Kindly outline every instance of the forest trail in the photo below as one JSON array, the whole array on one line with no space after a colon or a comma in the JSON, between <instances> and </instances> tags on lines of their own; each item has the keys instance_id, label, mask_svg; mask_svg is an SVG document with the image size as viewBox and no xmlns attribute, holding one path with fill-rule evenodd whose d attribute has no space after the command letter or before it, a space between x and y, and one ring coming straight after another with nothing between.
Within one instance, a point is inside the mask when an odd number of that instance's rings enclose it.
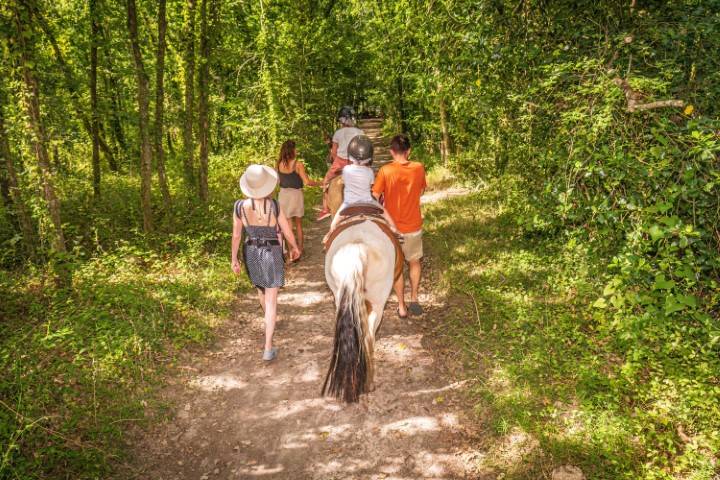
<instances>
[{"instance_id":1,"label":"forest trail","mask_svg":"<svg viewBox=\"0 0 720 480\"><path fill-rule=\"evenodd\" d=\"M392 161L392 160L389 150L388 139L383 136L382 132L383 118L368 118L358 120L358 127L373 141L374 152L373 167L376 172L381 166Z\"/></svg>"},{"instance_id":2,"label":"forest trail","mask_svg":"<svg viewBox=\"0 0 720 480\"><path fill-rule=\"evenodd\" d=\"M466 403L451 370L455 367L442 353L430 332L433 317L444 308L427 292L420 298L428 310L423 318L398 319L394 299L388 303L376 350L376 391L362 397L360 404L348 405L319 395L330 356L334 326L334 301L324 279L324 255L320 242L328 223L312 224L307 230L306 251L302 261L288 268L286 285L279 297L279 321L275 336L279 358L268 365L261 360L263 323L255 292L241 294L233 317L221 330L215 349L188 354L182 361L181 373L163 392L172 409L169 421L156 425L134 443L130 468L135 478L173 479L234 479L257 478L280 479L433 479L484 478L474 470L479 453L470 448Z\"/></svg>"}]
</instances>

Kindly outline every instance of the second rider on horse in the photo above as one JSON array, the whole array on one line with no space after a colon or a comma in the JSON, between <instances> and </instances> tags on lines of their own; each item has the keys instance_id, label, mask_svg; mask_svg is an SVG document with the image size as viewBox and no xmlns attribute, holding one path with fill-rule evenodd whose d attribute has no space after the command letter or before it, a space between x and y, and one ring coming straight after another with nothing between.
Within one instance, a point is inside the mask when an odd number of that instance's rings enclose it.
<instances>
[{"instance_id":1,"label":"second rider on horse","mask_svg":"<svg viewBox=\"0 0 720 480\"><path fill-rule=\"evenodd\" d=\"M338 113L337 118L340 128L333 134L330 153L332 159L332 163L329 168L323 181L323 207L317 218L318 222L319 221L331 215L329 192L330 183L340 175L344 167L350 164L347 149L350 142L355 136L363 134L362 130L356 127L355 113L352 107L343 106Z\"/></svg>"},{"instance_id":2,"label":"second rider on horse","mask_svg":"<svg viewBox=\"0 0 720 480\"><path fill-rule=\"evenodd\" d=\"M357 135L350 142L347 148L347 153L351 164L344 167L341 175L344 184L343 197L343 202L333 219L328 235L336 228L348 207L359 204L374 206L382 210L382 215L394 233L398 233L395 223L389 213L375 199L372 195L371 190L375 178L374 173L370 165L372 164L374 148L371 140L366 135Z\"/></svg>"}]
</instances>

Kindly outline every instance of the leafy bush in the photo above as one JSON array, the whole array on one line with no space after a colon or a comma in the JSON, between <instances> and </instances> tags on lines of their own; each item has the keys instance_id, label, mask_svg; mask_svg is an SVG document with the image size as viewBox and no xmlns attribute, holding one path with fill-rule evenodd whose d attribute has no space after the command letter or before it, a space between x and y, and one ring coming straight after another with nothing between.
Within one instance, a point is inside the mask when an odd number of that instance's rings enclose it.
<instances>
[{"instance_id":1,"label":"leafy bush","mask_svg":"<svg viewBox=\"0 0 720 480\"><path fill-rule=\"evenodd\" d=\"M668 479L675 478L712 479L720 447L717 374L720 369L715 340L707 338L715 326L694 320L696 314L653 317L613 307L613 297L629 285L618 282L606 267L615 261L612 253L601 253L578 235L556 236L528 235L506 203L507 181L502 188L495 184L476 194L429 206L426 212L426 229L431 262L438 286L448 291L447 310L437 314L444 320L436 332L450 336L463 351L478 415L490 437L483 437L484 467L502 471L508 479L538 478L556 466L569 463L580 466L588 478ZM520 432L531 436L539 444L520 461L502 462L503 438ZM670 287L668 278L652 283L661 289Z\"/></svg>"},{"instance_id":2,"label":"leafy bush","mask_svg":"<svg viewBox=\"0 0 720 480\"><path fill-rule=\"evenodd\" d=\"M720 3L716 0L662 2L499 1L478 4L424 5L381 12L397 22L397 45L384 45L377 57L385 60L388 90L401 81L404 104L391 97L386 102L395 116L402 116L417 144L437 153L443 123L441 106L446 105L446 124L455 149L449 166L463 178L489 184L500 192L502 209L527 241L559 243L586 255L586 263L596 262L592 289L583 299L589 318L586 335L602 343L602 351L613 359L603 369L609 376L595 400L619 405L633 416L628 428L641 440L647 478L663 478L702 470L705 479L712 453L718 449L720 389L720 133L719 109L720 88L716 58L720 57ZM403 54L414 49L425 54L411 59ZM637 108L672 99L676 103ZM472 257L456 268L471 268Z\"/></svg>"},{"instance_id":3,"label":"leafy bush","mask_svg":"<svg viewBox=\"0 0 720 480\"><path fill-rule=\"evenodd\" d=\"M211 179L214 201L204 208L178 197L175 210L166 212L163 229L150 237L132 231L138 220L137 186L123 177L109 178L101 204L91 202L91 193L80 189L64 206L71 220L66 230L76 249L70 254L41 267L30 265L20 270L2 271L0 284L0 372L0 478L97 478L105 475L113 461L123 454L120 439L129 422L145 422L145 411L161 408L161 402L154 394L159 373L172 363L176 351L189 344L205 343L212 338L212 330L226 318L237 290L250 287L243 276L239 281L229 269L232 201L238 196L236 180L249 157L215 157L216 170Z\"/></svg>"}]
</instances>

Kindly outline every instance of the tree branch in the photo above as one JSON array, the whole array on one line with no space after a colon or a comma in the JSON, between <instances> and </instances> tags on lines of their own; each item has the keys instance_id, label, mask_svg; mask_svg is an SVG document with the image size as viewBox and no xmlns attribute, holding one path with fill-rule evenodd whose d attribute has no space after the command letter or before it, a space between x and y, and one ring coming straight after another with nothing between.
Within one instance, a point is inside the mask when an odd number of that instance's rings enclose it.
<instances>
[{"instance_id":1,"label":"tree branch","mask_svg":"<svg viewBox=\"0 0 720 480\"><path fill-rule=\"evenodd\" d=\"M674 99L666 100L658 101L642 104L636 104L631 108L630 103L628 106L628 110L629 112L650 110L653 109L671 107L681 108L685 106L685 102L682 100Z\"/></svg>"},{"instance_id":2,"label":"tree branch","mask_svg":"<svg viewBox=\"0 0 720 480\"><path fill-rule=\"evenodd\" d=\"M627 112L645 111L660 108L674 107L681 108L685 106L685 102L683 100L675 99L664 100L645 103L640 102L644 99L644 95L632 89L627 80L617 77L612 82L622 89L627 100Z\"/></svg>"}]
</instances>

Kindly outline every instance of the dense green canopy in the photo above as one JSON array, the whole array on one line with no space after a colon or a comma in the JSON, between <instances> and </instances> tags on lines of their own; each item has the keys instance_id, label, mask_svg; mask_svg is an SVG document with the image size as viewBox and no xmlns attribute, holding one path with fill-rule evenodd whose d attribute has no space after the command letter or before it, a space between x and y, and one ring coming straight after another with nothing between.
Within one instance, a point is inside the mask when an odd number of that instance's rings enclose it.
<instances>
[{"instance_id":1,"label":"dense green canopy","mask_svg":"<svg viewBox=\"0 0 720 480\"><path fill-rule=\"evenodd\" d=\"M283 0L5 0L0 5L0 264L3 270L0 336L6 336L0 368L14 373L0 384L0 398L22 417L0 407L0 478L26 478L88 467L87 457L66 460L21 417L38 418L60 401L23 383L29 364L12 353L30 337L53 355L67 347L61 336L48 338L52 319L74 325L80 310L98 318L113 319L128 303L155 305L149 297L122 298L90 289L132 254L146 261L225 248L226 217L242 167L251 162L274 163L281 142L292 137L316 177L323 172L326 149L322 136L333 133L335 112L343 104L353 105L362 116L384 116L387 133L406 131L413 141L415 157L477 186L495 185L521 236L550 238L609 260L590 311L593 331L607 345L613 377L603 386L626 409L647 407L637 436L654 458L632 467L651 478L709 478L711 450L719 447L720 349L720 1L421 0ZM695 435L691 454L676 434L679 424ZM78 370L87 365L85 347L74 345Z\"/></svg>"}]
</instances>

